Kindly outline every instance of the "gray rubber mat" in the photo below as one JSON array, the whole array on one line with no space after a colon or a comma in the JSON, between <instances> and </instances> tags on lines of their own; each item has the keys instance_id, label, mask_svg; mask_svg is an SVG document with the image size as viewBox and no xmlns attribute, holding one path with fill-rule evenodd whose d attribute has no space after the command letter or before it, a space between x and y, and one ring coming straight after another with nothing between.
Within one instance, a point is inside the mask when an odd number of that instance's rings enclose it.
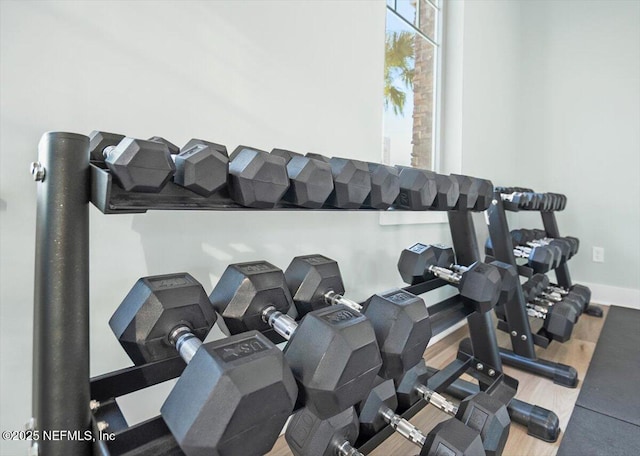
<instances>
[{"instance_id":1,"label":"gray rubber mat","mask_svg":"<svg viewBox=\"0 0 640 456\"><path fill-rule=\"evenodd\" d=\"M556 456L637 456L640 452L640 428L632 424L577 406L574 409Z\"/></svg>"},{"instance_id":2,"label":"gray rubber mat","mask_svg":"<svg viewBox=\"0 0 640 456\"><path fill-rule=\"evenodd\" d=\"M611 306L609 311L588 370L582 384L581 389L576 405L592 411L640 426L640 311L632 309Z\"/></svg>"}]
</instances>

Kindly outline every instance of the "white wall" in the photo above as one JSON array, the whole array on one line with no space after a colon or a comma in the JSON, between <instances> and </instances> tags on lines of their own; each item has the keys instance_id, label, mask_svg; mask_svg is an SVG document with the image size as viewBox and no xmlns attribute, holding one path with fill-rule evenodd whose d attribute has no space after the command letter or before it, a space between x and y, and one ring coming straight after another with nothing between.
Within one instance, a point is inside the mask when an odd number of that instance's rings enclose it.
<instances>
[{"instance_id":1,"label":"white wall","mask_svg":"<svg viewBox=\"0 0 640 456\"><path fill-rule=\"evenodd\" d=\"M522 1L521 31L522 49L520 117L521 121L516 158L522 162L523 181L537 188L566 193L569 197L567 210L557 215L561 232L578 236L581 241L581 252L570 264L573 280L594 284L595 300L615 302L614 295L623 299L619 304L640 306L640 130L640 1L576 1L558 0L553 2ZM593 246L605 247L605 263L595 263L591 261ZM540 219L533 215L524 218L529 224ZM527 165L533 160L538 162L533 166Z\"/></svg>"}]
</instances>

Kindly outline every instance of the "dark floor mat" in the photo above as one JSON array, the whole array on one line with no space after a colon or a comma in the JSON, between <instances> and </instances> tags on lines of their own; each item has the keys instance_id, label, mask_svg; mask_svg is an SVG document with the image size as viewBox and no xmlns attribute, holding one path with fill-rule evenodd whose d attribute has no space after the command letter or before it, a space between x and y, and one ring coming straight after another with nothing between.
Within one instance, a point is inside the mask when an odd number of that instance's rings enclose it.
<instances>
[{"instance_id":1,"label":"dark floor mat","mask_svg":"<svg viewBox=\"0 0 640 456\"><path fill-rule=\"evenodd\" d=\"M640 311L632 309L611 306L609 311L588 370L582 384L580 393L575 405L640 426Z\"/></svg>"},{"instance_id":2,"label":"dark floor mat","mask_svg":"<svg viewBox=\"0 0 640 456\"><path fill-rule=\"evenodd\" d=\"M632 424L589 410L576 406L564 434L557 456L637 456L640 452L640 428Z\"/></svg>"}]
</instances>

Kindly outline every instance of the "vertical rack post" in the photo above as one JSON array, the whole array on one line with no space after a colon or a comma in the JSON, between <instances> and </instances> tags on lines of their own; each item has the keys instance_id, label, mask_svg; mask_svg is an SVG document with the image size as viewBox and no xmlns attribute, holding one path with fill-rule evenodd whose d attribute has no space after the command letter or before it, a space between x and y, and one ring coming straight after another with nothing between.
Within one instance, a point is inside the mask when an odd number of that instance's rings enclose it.
<instances>
[{"instance_id":1,"label":"vertical rack post","mask_svg":"<svg viewBox=\"0 0 640 456\"><path fill-rule=\"evenodd\" d=\"M83 135L61 132L51 132L44 134L39 144L38 163L34 165L34 177L37 181L37 206L35 264L33 392L33 405L34 428L41 434L45 431L77 431L83 433L90 429L89 344L89 138ZM32 452L48 456L91 455L91 443L78 439L63 439L57 440L41 438L33 444Z\"/></svg>"},{"instance_id":2,"label":"vertical rack post","mask_svg":"<svg viewBox=\"0 0 640 456\"><path fill-rule=\"evenodd\" d=\"M494 327L490 312L474 312L468 316L469 331L471 338L474 357L498 371L502 371L502 364ZM458 263L467 266L480 260L479 250L471 211L448 211L448 217L453 243Z\"/></svg>"},{"instance_id":3,"label":"vertical rack post","mask_svg":"<svg viewBox=\"0 0 640 456\"><path fill-rule=\"evenodd\" d=\"M526 304L522 288L518 286L510 302L503 303L505 313L510 329L510 338L514 352L527 358L533 359L537 357L535 351L534 340L526 311ZM503 202L499 192L495 192L493 201L487 211L489 223L489 233L492 245L494 259L511 265L517 268L517 266Z\"/></svg>"}]
</instances>

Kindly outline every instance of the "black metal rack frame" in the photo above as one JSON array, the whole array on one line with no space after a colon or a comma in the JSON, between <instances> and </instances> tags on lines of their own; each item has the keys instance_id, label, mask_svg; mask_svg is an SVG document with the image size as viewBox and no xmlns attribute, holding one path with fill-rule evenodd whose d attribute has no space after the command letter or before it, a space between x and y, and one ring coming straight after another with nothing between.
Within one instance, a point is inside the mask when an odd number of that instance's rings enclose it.
<instances>
[{"instance_id":1,"label":"black metal rack frame","mask_svg":"<svg viewBox=\"0 0 640 456\"><path fill-rule=\"evenodd\" d=\"M117 397L179 376L185 366L179 357L141 366L131 367L89 379L89 202L105 213L142 213L149 209L249 210L238 206L222 193L209 198L200 197L170 183L158 194L128 194L112 182L111 175L98 165L89 162L89 138L83 135L61 132L50 132L43 135L39 145L39 160L32 169L37 185L37 210L34 307L33 404L34 429L76 431L80 433L92 429L96 435L108 425L108 431L116 434L115 440L42 440L32 442L34 452L48 456L85 455L145 455L180 454L176 444L161 418L157 417L129 427L116 402ZM489 345L485 351L480 344L474 344L477 352L473 355L470 350L460 350L457 360L430 381L429 386L441 392L466 370L477 378L481 388L499 394L508 402L515 393L516 381L501 374L500 358L496 354L495 331L488 316L479 317L455 296L429 308L433 314L434 333L439 332L467 316L473 340L485 340ZM405 289L420 294L445 285L444 281L437 279ZM365 452L377 446L384 438L385 430L361 446ZM426 404L420 403L403 413L406 418L412 416ZM492 377L477 367L481 364L494 367L495 372ZM451 226L455 244L458 231ZM464 247L456 244L457 251Z\"/></svg>"},{"instance_id":2,"label":"black metal rack frame","mask_svg":"<svg viewBox=\"0 0 640 456\"><path fill-rule=\"evenodd\" d=\"M502 303L506 320L498 319L498 329L509 333L513 350L500 348L500 353L503 363L551 379L556 383L568 387L575 388L578 383L578 374L574 367L538 358L535 351L535 345L546 348L551 341L543 331L533 334L526 310L526 302L520 285L511 302ZM517 268L520 275L531 278L533 272L530 268L517 264L513 251L513 245L506 216L506 211L519 211L518 205L507 201L502 200L500 192L494 192L494 199L487 212L489 233L493 250L493 258L512 265ZM547 237L560 237L556 219L554 211L544 211L540 211ZM563 262L555 270L559 284L567 289L572 286L567 263Z\"/></svg>"}]
</instances>

